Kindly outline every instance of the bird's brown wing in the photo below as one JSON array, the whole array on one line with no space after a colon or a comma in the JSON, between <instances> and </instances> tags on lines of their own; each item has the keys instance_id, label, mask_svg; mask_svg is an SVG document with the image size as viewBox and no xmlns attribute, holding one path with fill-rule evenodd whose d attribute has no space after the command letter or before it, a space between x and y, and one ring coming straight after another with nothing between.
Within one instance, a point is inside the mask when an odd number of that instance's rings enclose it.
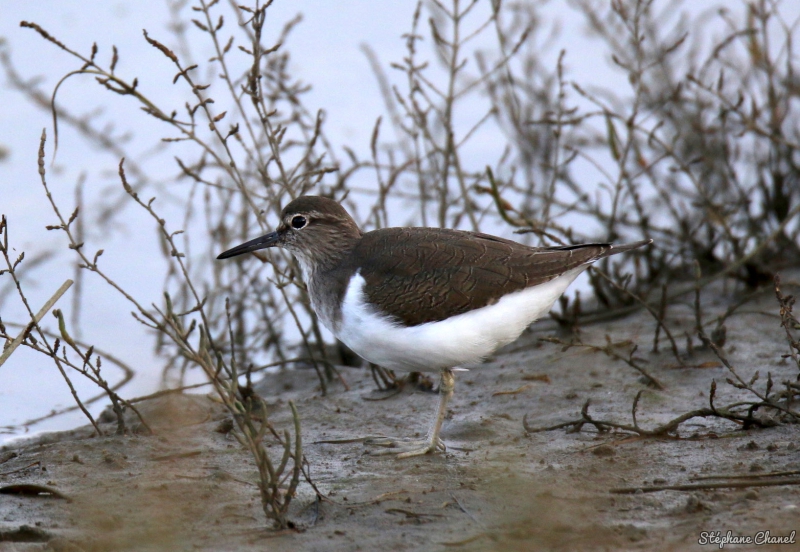
<instances>
[{"instance_id":1,"label":"bird's brown wing","mask_svg":"<svg viewBox=\"0 0 800 552\"><path fill-rule=\"evenodd\" d=\"M364 234L352 258L361 260L360 274L366 280L367 300L379 310L406 325L412 326L440 320L494 303L506 294L546 282L567 271L619 251L608 244L592 244L546 248L533 248L508 240L484 234L433 228L389 228Z\"/></svg>"}]
</instances>

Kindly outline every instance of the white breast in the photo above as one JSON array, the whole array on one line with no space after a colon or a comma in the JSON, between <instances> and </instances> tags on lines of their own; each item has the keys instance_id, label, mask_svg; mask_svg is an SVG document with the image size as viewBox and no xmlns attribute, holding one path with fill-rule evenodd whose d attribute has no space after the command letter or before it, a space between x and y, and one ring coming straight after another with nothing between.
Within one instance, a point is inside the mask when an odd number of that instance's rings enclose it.
<instances>
[{"instance_id":1,"label":"white breast","mask_svg":"<svg viewBox=\"0 0 800 552\"><path fill-rule=\"evenodd\" d=\"M404 327L381 315L365 300L364 279L357 273L351 278L343 302L341 319L334 327L328 326L335 336L363 358L388 369L404 371L434 371L477 362L501 347L515 340L528 325L550 310L555 301L588 265L574 269L546 283L506 295L495 304L458 315L446 320L409 327Z\"/></svg>"}]
</instances>

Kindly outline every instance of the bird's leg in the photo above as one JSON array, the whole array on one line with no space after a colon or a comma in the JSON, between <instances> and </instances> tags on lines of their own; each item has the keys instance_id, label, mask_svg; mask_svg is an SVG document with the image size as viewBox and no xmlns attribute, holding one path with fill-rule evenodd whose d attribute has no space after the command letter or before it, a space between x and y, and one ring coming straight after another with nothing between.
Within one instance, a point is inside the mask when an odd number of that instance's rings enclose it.
<instances>
[{"instance_id":1,"label":"bird's leg","mask_svg":"<svg viewBox=\"0 0 800 552\"><path fill-rule=\"evenodd\" d=\"M397 458L404 458L421 455L439 450L446 451L446 446L439 437L445 415L448 402L454 391L455 383L453 370L447 369L441 372L439 387L439 400L433 423L425 440L392 439L384 437L366 439L364 444L377 446L388 447L386 450L372 451L371 454L378 455L397 454Z\"/></svg>"}]
</instances>

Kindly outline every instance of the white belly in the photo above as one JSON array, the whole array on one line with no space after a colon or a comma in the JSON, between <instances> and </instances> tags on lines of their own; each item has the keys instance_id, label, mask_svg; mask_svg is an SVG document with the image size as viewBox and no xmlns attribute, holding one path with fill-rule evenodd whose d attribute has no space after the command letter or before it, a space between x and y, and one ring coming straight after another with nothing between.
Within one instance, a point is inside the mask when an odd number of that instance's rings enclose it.
<instances>
[{"instance_id":1,"label":"white belly","mask_svg":"<svg viewBox=\"0 0 800 552\"><path fill-rule=\"evenodd\" d=\"M363 291L364 279L357 273L352 277L345 295L340 322L331 330L337 338L366 360L392 370L431 372L462 365L478 362L499 348L515 340L528 325L549 311L556 300L588 265L583 265L546 283L504 296L497 303L444 320L411 327L404 327L379 314L366 302Z\"/></svg>"}]
</instances>

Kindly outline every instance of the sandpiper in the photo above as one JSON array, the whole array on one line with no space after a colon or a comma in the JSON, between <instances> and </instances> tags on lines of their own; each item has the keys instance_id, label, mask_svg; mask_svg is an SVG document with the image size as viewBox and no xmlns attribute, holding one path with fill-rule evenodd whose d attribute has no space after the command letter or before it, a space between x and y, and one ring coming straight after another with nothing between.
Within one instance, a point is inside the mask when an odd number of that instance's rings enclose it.
<instances>
[{"instance_id":1,"label":"sandpiper","mask_svg":"<svg viewBox=\"0 0 800 552\"><path fill-rule=\"evenodd\" d=\"M499 348L516 340L527 326L550 310L557 299L581 272L599 259L652 243L652 239L619 246L603 243L534 248L513 241L481 233L437 228L386 228L363 233L348 212L334 200L317 196L304 196L290 202L283 210L277 230L221 253L218 260L270 247L281 247L290 251L300 264L312 307L323 324L341 341L366 360L391 370L440 372L439 401L433 424L425 440L381 438L368 439L368 444L389 447L402 458L446 449L439 436L447 404L455 388L454 368L478 362Z\"/></svg>"}]
</instances>

